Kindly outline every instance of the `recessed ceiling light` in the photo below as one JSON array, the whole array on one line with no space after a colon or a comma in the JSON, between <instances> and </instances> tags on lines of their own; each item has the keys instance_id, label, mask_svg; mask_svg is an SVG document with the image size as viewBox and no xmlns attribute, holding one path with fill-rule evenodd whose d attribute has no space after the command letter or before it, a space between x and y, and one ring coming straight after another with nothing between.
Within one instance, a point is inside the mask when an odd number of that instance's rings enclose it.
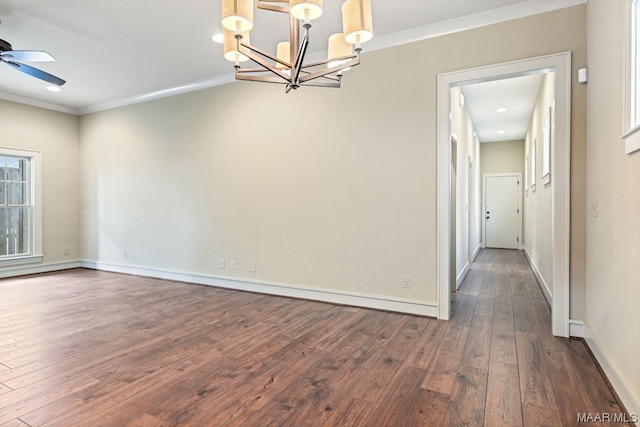
<instances>
[{"instance_id":1,"label":"recessed ceiling light","mask_svg":"<svg viewBox=\"0 0 640 427\"><path fill-rule=\"evenodd\" d=\"M52 85L48 86L47 85L46 89L52 92L60 92L61 90L62 89L58 86Z\"/></svg>"},{"instance_id":2,"label":"recessed ceiling light","mask_svg":"<svg viewBox=\"0 0 640 427\"><path fill-rule=\"evenodd\" d=\"M498 113L502 113L507 111L507 108L503 107L501 107L497 109L496 112Z\"/></svg>"},{"instance_id":3,"label":"recessed ceiling light","mask_svg":"<svg viewBox=\"0 0 640 427\"><path fill-rule=\"evenodd\" d=\"M217 43L223 43L224 41L224 35L221 33L217 33L212 36L212 40Z\"/></svg>"},{"instance_id":4,"label":"recessed ceiling light","mask_svg":"<svg viewBox=\"0 0 640 427\"><path fill-rule=\"evenodd\" d=\"M506 131L502 130L497 132L499 134L497 135L502 135L506 134Z\"/></svg>"}]
</instances>

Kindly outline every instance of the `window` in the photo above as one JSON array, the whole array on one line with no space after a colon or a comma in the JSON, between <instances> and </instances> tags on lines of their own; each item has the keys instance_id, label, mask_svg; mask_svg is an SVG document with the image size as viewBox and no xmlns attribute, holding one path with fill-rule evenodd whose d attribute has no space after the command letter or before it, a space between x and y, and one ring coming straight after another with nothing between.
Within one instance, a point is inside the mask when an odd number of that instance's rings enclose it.
<instances>
[{"instance_id":1,"label":"window","mask_svg":"<svg viewBox=\"0 0 640 427\"><path fill-rule=\"evenodd\" d=\"M627 28L624 43L626 47L625 62L623 69L626 75L625 80L625 95L626 99L625 104L626 108L622 138L625 140L625 152L628 154L640 149L640 106L640 0L630 0L628 11Z\"/></svg>"},{"instance_id":2,"label":"window","mask_svg":"<svg viewBox=\"0 0 640 427\"><path fill-rule=\"evenodd\" d=\"M0 148L0 265L18 264L42 261L41 248L41 217L40 194L40 170L39 153L21 150Z\"/></svg>"}]
</instances>

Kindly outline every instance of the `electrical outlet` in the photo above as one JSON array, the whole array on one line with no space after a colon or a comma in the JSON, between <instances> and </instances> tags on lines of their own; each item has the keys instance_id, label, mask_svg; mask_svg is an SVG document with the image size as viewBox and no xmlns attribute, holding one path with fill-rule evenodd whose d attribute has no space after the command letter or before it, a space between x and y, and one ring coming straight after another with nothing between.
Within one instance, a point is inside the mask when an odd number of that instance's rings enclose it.
<instances>
[{"instance_id":1,"label":"electrical outlet","mask_svg":"<svg viewBox=\"0 0 640 427\"><path fill-rule=\"evenodd\" d=\"M221 269L225 269L225 260L224 258L220 258L219 261L219 268Z\"/></svg>"},{"instance_id":2,"label":"electrical outlet","mask_svg":"<svg viewBox=\"0 0 640 427\"><path fill-rule=\"evenodd\" d=\"M237 262L234 258L234 260L231 260L231 269L233 270L237 270Z\"/></svg>"},{"instance_id":3,"label":"electrical outlet","mask_svg":"<svg viewBox=\"0 0 640 427\"><path fill-rule=\"evenodd\" d=\"M403 279L403 288L409 289L413 287L412 286L411 276L404 276Z\"/></svg>"},{"instance_id":4,"label":"electrical outlet","mask_svg":"<svg viewBox=\"0 0 640 427\"><path fill-rule=\"evenodd\" d=\"M592 216L594 217L598 217L598 208L599 210L598 204L598 200L597 200L593 203L592 208Z\"/></svg>"},{"instance_id":5,"label":"electrical outlet","mask_svg":"<svg viewBox=\"0 0 640 427\"><path fill-rule=\"evenodd\" d=\"M127 256L127 251L125 248L123 251L123 258L125 258L126 260Z\"/></svg>"},{"instance_id":6,"label":"electrical outlet","mask_svg":"<svg viewBox=\"0 0 640 427\"><path fill-rule=\"evenodd\" d=\"M255 261L251 261L249 262L249 266L250 272L256 273L256 263Z\"/></svg>"},{"instance_id":7,"label":"electrical outlet","mask_svg":"<svg viewBox=\"0 0 640 427\"><path fill-rule=\"evenodd\" d=\"M68 256L70 253L70 251L68 247L63 247L63 254L64 256Z\"/></svg>"}]
</instances>

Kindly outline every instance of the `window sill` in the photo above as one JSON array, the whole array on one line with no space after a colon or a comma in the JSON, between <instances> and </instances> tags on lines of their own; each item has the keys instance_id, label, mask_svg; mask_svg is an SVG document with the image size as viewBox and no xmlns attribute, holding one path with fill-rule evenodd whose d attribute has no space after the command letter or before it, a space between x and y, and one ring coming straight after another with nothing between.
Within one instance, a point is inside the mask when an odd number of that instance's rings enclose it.
<instances>
[{"instance_id":1,"label":"window sill","mask_svg":"<svg viewBox=\"0 0 640 427\"><path fill-rule=\"evenodd\" d=\"M21 256L10 258L0 259L0 267L28 264L36 263L40 263L44 260L42 255L33 255L31 256Z\"/></svg>"},{"instance_id":2,"label":"window sill","mask_svg":"<svg viewBox=\"0 0 640 427\"><path fill-rule=\"evenodd\" d=\"M640 149L640 125L637 125L621 136L621 137L625 142L625 154L630 154Z\"/></svg>"}]
</instances>

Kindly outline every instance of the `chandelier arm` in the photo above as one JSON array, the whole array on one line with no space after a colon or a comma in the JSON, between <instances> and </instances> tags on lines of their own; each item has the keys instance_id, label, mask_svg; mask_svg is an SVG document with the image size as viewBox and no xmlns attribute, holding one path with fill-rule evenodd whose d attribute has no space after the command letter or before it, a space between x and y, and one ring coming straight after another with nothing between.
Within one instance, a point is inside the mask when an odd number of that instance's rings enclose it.
<instances>
[{"instance_id":1,"label":"chandelier arm","mask_svg":"<svg viewBox=\"0 0 640 427\"><path fill-rule=\"evenodd\" d=\"M338 67L328 68L323 69L300 78L300 83L305 83L315 79L323 77L327 77L329 74L333 74L354 66L359 65L359 57L343 64Z\"/></svg>"},{"instance_id":2,"label":"chandelier arm","mask_svg":"<svg viewBox=\"0 0 640 427\"><path fill-rule=\"evenodd\" d=\"M291 80L295 90L295 86L299 85L300 75L307 49L308 45L308 31L305 31L302 41L294 62L294 67L291 74Z\"/></svg>"},{"instance_id":3,"label":"chandelier arm","mask_svg":"<svg viewBox=\"0 0 640 427\"><path fill-rule=\"evenodd\" d=\"M238 69L239 72L243 74L258 73L264 73L269 71L269 70L262 67L260 68L242 68Z\"/></svg>"},{"instance_id":4,"label":"chandelier arm","mask_svg":"<svg viewBox=\"0 0 640 427\"><path fill-rule=\"evenodd\" d=\"M236 80L253 81L258 82L269 83L289 85L291 83L287 81L283 81L279 77L269 75L257 76L247 75L241 74L240 70L236 74Z\"/></svg>"},{"instance_id":5,"label":"chandelier arm","mask_svg":"<svg viewBox=\"0 0 640 427\"><path fill-rule=\"evenodd\" d=\"M354 55L345 56L343 57L333 58L330 60L326 60L313 63L306 64L301 68L309 68L323 65L327 65L330 62L334 61L349 60L356 59L358 63L359 64L352 64L352 66L360 64L359 60L359 56L358 54L354 54Z\"/></svg>"},{"instance_id":6,"label":"chandelier arm","mask_svg":"<svg viewBox=\"0 0 640 427\"><path fill-rule=\"evenodd\" d=\"M243 73L243 74L254 73L263 73L271 70L269 70L264 68L265 67L261 67L259 68L239 68L239 71ZM301 72L302 74L306 75L310 74L310 72L303 69ZM325 76L328 77L330 76Z\"/></svg>"},{"instance_id":7,"label":"chandelier arm","mask_svg":"<svg viewBox=\"0 0 640 427\"><path fill-rule=\"evenodd\" d=\"M264 59L256 54L262 55L270 59L275 60L282 63L283 62L269 54L251 46L250 45L242 44L243 48L244 47L250 50L242 53L256 63L264 67L264 71L269 71L275 74L289 83L290 78L280 70ZM288 64L284 63L282 64L289 66Z\"/></svg>"},{"instance_id":8,"label":"chandelier arm","mask_svg":"<svg viewBox=\"0 0 640 427\"><path fill-rule=\"evenodd\" d=\"M341 82L342 81L339 80L335 81L316 81L304 83L301 84L301 86L324 87L331 88L340 88L341 86Z\"/></svg>"},{"instance_id":9,"label":"chandelier arm","mask_svg":"<svg viewBox=\"0 0 640 427\"><path fill-rule=\"evenodd\" d=\"M290 0L270 0L269 2L258 0L256 7L260 9L278 12L286 13L290 13L290 9L288 5ZM286 3L288 6L282 6L271 4L269 3Z\"/></svg>"},{"instance_id":10,"label":"chandelier arm","mask_svg":"<svg viewBox=\"0 0 640 427\"><path fill-rule=\"evenodd\" d=\"M300 48L300 25L297 19L291 15L289 16L290 28L289 34L290 48L290 54L289 61L293 64ZM288 68L292 68L291 64Z\"/></svg>"},{"instance_id":11,"label":"chandelier arm","mask_svg":"<svg viewBox=\"0 0 640 427\"><path fill-rule=\"evenodd\" d=\"M277 12L289 13L290 8L289 5L289 0L258 0L258 4L255 5L259 9L267 10L271 10ZM286 3L286 6L281 6L277 4L272 3Z\"/></svg>"},{"instance_id":12,"label":"chandelier arm","mask_svg":"<svg viewBox=\"0 0 640 427\"><path fill-rule=\"evenodd\" d=\"M242 43L241 42L241 46L244 47L252 52L277 62L288 67L292 66L273 55L267 52L255 47L248 44ZM244 52L242 53L246 56L249 56ZM262 65L264 64L260 63L258 64Z\"/></svg>"}]
</instances>

